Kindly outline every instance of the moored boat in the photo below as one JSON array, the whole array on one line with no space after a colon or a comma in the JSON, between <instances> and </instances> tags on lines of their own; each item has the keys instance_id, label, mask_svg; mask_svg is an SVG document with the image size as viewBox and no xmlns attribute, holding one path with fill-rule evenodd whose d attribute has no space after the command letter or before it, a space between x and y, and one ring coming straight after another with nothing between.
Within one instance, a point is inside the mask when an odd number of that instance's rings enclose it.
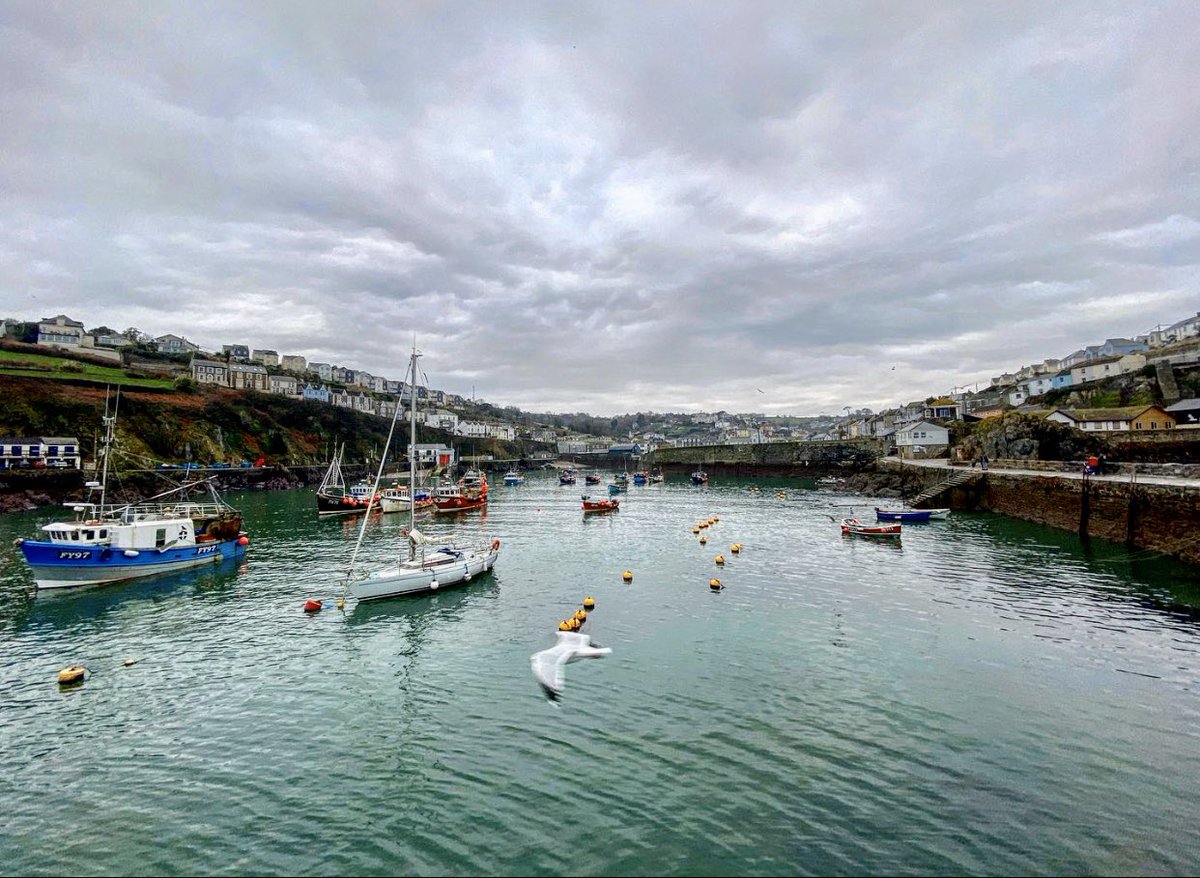
<instances>
[{"instance_id":1,"label":"moored boat","mask_svg":"<svg viewBox=\"0 0 1200 878\"><path fill-rule=\"evenodd\" d=\"M514 468L506 472L503 480L505 485L519 485L524 483L525 479L524 475L518 469Z\"/></svg>"},{"instance_id":2,"label":"moored boat","mask_svg":"<svg viewBox=\"0 0 1200 878\"><path fill-rule=\"evenodd\" d=\"M422 534L415 526L415 510L410 504L410 525L406 532L408 547L407 555L396 562L360 575L354 573L355 560L365 532L367 519L363 519L355 549L351 559L346 591L360 601L366 601L433 592L439 589L468 583L475 577L491 570L496 562L501 544L499 539L486 539L460 547L446 538ZM457 491L461 497L462 491L482 492L482 503L486 502L487 483L482 474L470 471L455 485L444 487ZM410 365L412 395L411 407L415 415L418 354L414 344ZM412 421L410 447L410 485L416 482L415 457L416 431L415 416ZM391 439L390 430L383 458ZM391 425L393 430L396 422L395 414Z\"/></svg>"},{"instance_id":3,"label":"moored boat","mask_svg":"<svg viewBox=\"0 0 1200 878\"><path fill-rule=\"evenodd\" d=\"M933 520L943 520L947 518L950 512L950 508L942 508L921 510L915 509L886 509L875 507L876 519L880 521L911 522L927 522Z\"/></svg>"},{"instance_id":4,"label":"moored boat","mask_svg":"<svg viewBox=\"0 0 1200 878\"><path fill-rule=\"evenodd\" d=\"M590 495L582 495L582 511L586 513L615 511L619 508L620 502L619 498L614 497L597 499L590 497Z\"/></svg>"},{"instance_id":5,"label":"moored boat","mask_svg":"<svg viewBox=\"0 0 1200 878\"><path fill-rule=\"evenodd\" d=\"M32 569L36 586L43 590L103 584L190 568L244 555L249 541L242 527L242 514L222 500L214 485L215 477L180 485L144 501L126 504L107 504L106 488L116 415L112 415L104 414L106 431L101 452L104 462L100 481L87 484L97 501L69 504L75 514L74 521L55 521L40 527L46 538L17 540L23 556ZM201 487L208 489L209 500L199 503L186 495Z\"/></svg>"},{"instance_id":6,"label":"moored boat","mask_svg":"<svg viewBox=\"0 0 1200 878\"><path fill-rule=\"evenodd\" d=\"M702 470L696 470L691 475L691 480L694 485L708 484L708 474Z\"/></svg>"},{"instance_id":7,"label":"moored boat","mask_svg":"<svg viewBox=\"0 0 1200 878\"><path fill-rule=\"evenodd\" d=\"M468 471L456 483L439 485L435 490L433 496L436 513L457 513L481 508L486 505L488 498L488 486L486 477L482 472L473 469Z\"/></svg>"},{"instance_id":8,"label":"moored boat","mask_svg":"<svg viewBox=\"0 0 1200 878\"><path fill-rule=\"evenodd\" d=\"M382 512L389 513L407 511L411 508L420 509L432 507L434 503L433 498L429 491L420 488L411 493L408 486L396 484L379 492L377 499Z\"/></svg>"},{"instance_id":9,"label":"moored boat","mask_svg":"<svg viewBox=\"0 0 1200 878\"><path fill-rule=\"evenodd\" d=\"M897 538L901 536L902 526L898 523L866 523L857 518L842 518L841 523L841 534L846 535L852 535L872 537Z\"/></svg>"}]
</instances>

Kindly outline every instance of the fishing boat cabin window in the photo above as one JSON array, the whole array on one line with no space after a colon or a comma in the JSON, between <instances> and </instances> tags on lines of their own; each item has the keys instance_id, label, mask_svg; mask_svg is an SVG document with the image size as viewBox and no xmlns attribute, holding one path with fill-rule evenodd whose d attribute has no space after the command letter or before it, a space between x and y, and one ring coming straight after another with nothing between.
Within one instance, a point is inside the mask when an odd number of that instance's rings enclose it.
<instances>
[{"instance_id":1,"label":"fishing boat cabin window","mask_svg":"<svg viewBox=\"0 0 1200 878\"><path fill-rule=\"evenodd\" d=\"M166 528L160 528L156 530L155 543L155 548L160 548L164 546L166 542Z\"/></svg>"}]
</instances>

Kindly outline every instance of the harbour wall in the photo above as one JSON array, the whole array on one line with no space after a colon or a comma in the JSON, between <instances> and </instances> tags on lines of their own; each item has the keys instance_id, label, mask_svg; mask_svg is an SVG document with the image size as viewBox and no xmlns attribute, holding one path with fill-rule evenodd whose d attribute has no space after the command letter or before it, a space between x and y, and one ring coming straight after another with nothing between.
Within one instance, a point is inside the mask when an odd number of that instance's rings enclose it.
<instances>
[{"instance_id":1,"label":"harbour wall","mask_svg":"<svg viewBox=\"0 0 1200 878\"><path fill-rule=\"evenodd\" d=\"M1127 481L1063 478L1051 474L1033 475L989 469L970 482L950 488L921 506L945 506L957 510L988 511L1065 530L1087 538L1098 538L1126 545L1129 549L1157 551L1200 566L1200 490L1191 487ZM911 497L922 490L942 484L951 473L962 471L905 466L895 461L881 461L875 474L854 480L853 488L873 493L886 485L871 479L891 480L891 484L900 486L900 496Z\"/></svg>"},{"instance_id":2,"label":"harbour wall","mask_svg":"<svg viewBox=\"0 0 1200 878\"><path fill-rule=\"evenodd\" d=\"M831 441L762 443L659 448L644 458L644 464L649 468L661 468L666 472L687 473L701 468L710 475L757 476L796 476L859 472L871 468L886 450L884 442L868 439Z\"/></svg>"}]
</instances>

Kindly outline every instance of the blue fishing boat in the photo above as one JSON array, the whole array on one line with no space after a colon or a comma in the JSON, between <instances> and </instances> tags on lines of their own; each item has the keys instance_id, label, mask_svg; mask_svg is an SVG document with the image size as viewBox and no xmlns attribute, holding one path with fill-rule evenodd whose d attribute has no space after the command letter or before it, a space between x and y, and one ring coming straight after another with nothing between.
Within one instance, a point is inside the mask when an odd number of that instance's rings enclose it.
<instances>
[{"instance_id":1,"label":"blue fishing boat","mask_svg":"<svg viewBox=\"0 0 1200 878\"><path fill-rule=\"evenodd\" d=\"M525 479L522 473L518 469L514 468L506 472L503 481L505 485L519 485L524 483Z\"/></svg>"},{"instance_id":2,"label":"blue fishing boat","mask_svg":"<svg viewBox=\"0 0 1200 878\"><path fill-rule=\"evenodd\" d=\"M70 521L55 521L40 527L46 537L17 540L23 556L32 569L38 589L56 589L103 584L204 565L244 555L249 539L241 529L242 515L219 498L214 484L216 477L180 485L141 502L126 504L106 504L106 484L116 418L116 406L111 418L105 409L102 480L86 485L95 501L70 504L75 518ZM189 498L190 492L206 487L211 499L199 502Z\"/></svg>"},{"instance_id":3,"label":"blue fishing boat","mask_svg":"<svg viewBox=\"0 0 1200 878\"><path fill-rule=\"evenodd\" d=\"M937 519L946 519L951 509L945 508L920 510L912 509L884 509L876 507L875 510L877 521L926 522Z\"/></svg>"}]
</instances>

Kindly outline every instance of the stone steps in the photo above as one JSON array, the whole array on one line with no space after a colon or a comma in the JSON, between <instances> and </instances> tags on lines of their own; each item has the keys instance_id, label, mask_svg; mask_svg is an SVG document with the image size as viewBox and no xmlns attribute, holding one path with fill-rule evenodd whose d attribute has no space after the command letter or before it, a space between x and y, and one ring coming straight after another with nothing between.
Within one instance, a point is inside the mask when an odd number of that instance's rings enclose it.
<instances>
[{"instance_id":1,"label":"stone steps","mask_svg":"<svg viewBox=\"0 0 1200 878\"><path fill-rule=\"evenodd\" d=\"M919 508L920 504L928 501L957 486L976 481L982 476L982 471L970 470L960 470L956 472L943 482L921 492L909 501L912 507Z\"/></svg>"}]
</instances>

